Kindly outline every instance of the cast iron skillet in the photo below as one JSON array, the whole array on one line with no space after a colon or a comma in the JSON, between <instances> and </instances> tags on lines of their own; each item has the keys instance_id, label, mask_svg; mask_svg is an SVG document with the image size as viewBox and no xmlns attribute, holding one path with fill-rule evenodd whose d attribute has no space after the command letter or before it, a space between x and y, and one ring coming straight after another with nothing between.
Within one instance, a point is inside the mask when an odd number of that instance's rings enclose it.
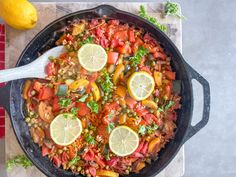
<instances>
[{"instance_id":1,"label":"cast iron skillet","mask_svg":"<svg viewBox=\"0 0 236 177\"><path fill-rule=\"evenodd\" d=\"M16 66L22 66L32 61L37 58L38 52L41 53L54 46L56 41L62 33L60 29L68 25L68 21L79 18L80 19L89 19L105 17L118 19L124 22L142 27L147 31L153 34L153 35L161 44L172 59L171 65L176 73L177 79L181 81L181 100L182 108L176 113L178 114L177 121L177 126L175 138L160 152L159 159L146 167L138 174L132 174L128 176L154 176L167 166L169 162L173 159L182 145L202 128L207 124L209 118L210 104L210 92L209 83L190 66L186 63L178 50L171 40L161 31L147 21L133 14L119 10L109 5L102 5L92 9L75 12L60 18L56 20L47 26L33 38L23 51L18 61ZM69 172L57 167L46 157L42 157L40 149L32 140L28 127L24 120L23 110L22 109L23 101L21 97L22 87L24 80L22 79L7 83L5 87L0 89L0 105L4 106L10 117L14 132L21 147L30 160L46 175L52 177L62 177L76 176ZM202 85L204 98L203 101L203 112L201 121L194 126L191 126L193 103L193 93L191 81L195 79Z\"/></svg>"}]
</instances>

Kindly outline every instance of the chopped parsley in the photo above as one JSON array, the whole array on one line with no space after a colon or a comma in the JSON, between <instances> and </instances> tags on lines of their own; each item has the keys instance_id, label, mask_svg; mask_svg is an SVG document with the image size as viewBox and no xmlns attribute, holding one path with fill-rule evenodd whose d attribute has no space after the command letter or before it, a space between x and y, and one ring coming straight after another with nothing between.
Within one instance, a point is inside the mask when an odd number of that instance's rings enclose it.
<instances>
[{"instance_id":1,"label":"chopped parsley","mask_svg":"<svg viewBox=\"0 0 236 177\"><path fill-rule=\"evenodd\" d=\"M164 10L164 14L167 15L172 15L174 16L183 19L181 18L185 18L180 12L180 11L179 7L177 3L172 3L174 2L167 1L165 4Z\"/></svg>"},{"instance_id":2,"label":"chopped parsley","mask_svg":"<svg viewBox=\"0 0 236 177\"><path fill-rule=\"evenodd\" d=\"M95 131L96 129L96 127L91 124L88 126L89 131L90 130L91 130Z\"/></svg>"},{"instance_id":3,"label":"chopped parsley","mask_svg":"<svg viewBox=\"0 0 236 177\"><path fill-rule=\"evenodd\" d=\"M74 108L71 108L70 112L74 115L77 116L78 112L78 108L76 107L72 107Z\"/></svg>"},{"instance_id":4,"label":"chopped parsley","mask_svg":"<svg viewBox=\"0 0 236 177\"><path fill-rule=\"evenodd\" d=\"M85 102L88 97L88 94L83 95L79 100L78 98L77 102Z\"/></svg>"},{"instance_id":5,"label":"chopped parsley","mask_svg":"<svg viewBox=\"0 0 236 177\"><path fill-rule=\"evenodd\" d=\"M112 117L115 115L115 111L113 110L112 109L108 116L108 119L114 118Z\"/></svg>"},{"instance_id":6,"label":"chopped parsley","mask_svg":"<svg viewBox=\"0 0 236 177\"><path fill-rule=\"evenodd\" d=\"M88 107L90 108L91 112L98 113L98 109L99 109L97 102L93 101L89 101L87 104Z\"/></svg>"},{"instance_id":7,"label":"chopped parsley","mask_svg":"<svg viewBox=\"0 0 236 177\"><path fill-rule=\"evenodd\" d=\"M80 157L78 156L76 157L75 157L69 162L69 166L72 166L77 164L77 163L80 159Z\"/></svg>"},{"instance_id":8,"label":"chopped parsley","mask_svg":"<svg viewBox=\"0 0 236 177\"><path fill-rule=\"evenodd\" d=\"M115 124L113 123L109 123L107 127L107 132L110 134L113 129L115 128Z\"/></svg>"},{"instance_id":9,"label":"chopped parsley","mask_svg":"<svg viewBox=\"0 0 236 177\"><path fill-rule=\"evenodd\" d=\"M139 126L138 133L140 133L142 135L148 134L152 134L153 132L159 128L156 124L152 124L154 125L146 125L148 126L143 125Z\"/></svg>"},{"instance_id":10,"label":"chopped parsley","mask_svg":"<svg viewBox=\"0 0 236 177\"><path fill-rule=\"evenodd\" d=\"M141 60L142 57L148 54L148 49L147 49L143 47L139 47L137 51L134 56L129 58L129 60L133 63L131 65L135 67L136 66L139 64L140 64Z\"/></svg>"},{"instance_id":11,"label":"chopped parsley","mask_svg":"<svg viewBox=\"0 0 236 177\"><path fill-rule=\"evenodd\" d=\"M166 105L158 108L158 111L161 112L166 113L167 110L171 108L174 104L175 102L172 100L170 100Z\"/></svg>"},{"instance_id":12,"label":"chopped parsley","mask_svg":"<svg viewBox=\"0 0 236 177\"><path fill-rule=\"evenodd\" d=\"M21 166L25 168L33 166L33 163L24 155L18 155L6 161L6 166L7 170L9 170L13 169L13 167L17 166Z\"/></svg>"},{"instance_id":13,"label":"chopped parsley","mask_svg":"<svg viewBox=\"0 0 236 177\"><path fill-rule=\"evenodd\" d=\"M167 29L167 27L166 26L161 24L161 23L158 22L156 18L149 15L147 13L143 5L141 5L140 8L139 12L139 16L140 16L152 23L156 26L161 30L165 32Z\"/></svg>"},{"instance_id":14,"label":"chopped parsley","mask_svg":"<svg viewBox=\"0 0 236 177\"><path fill-rule=\"evenodd\" d=\"M61 108L66 108L72 104L72 103L71 99L67 98L60 98L59 103Z\"/></svg>"},{"instance_id":15,"label":"chopped parsley","mask_svg":"<svg viewBox=\"0 0 236 177\"><path fill-rule=\"evenodd\" d=\"M88 43L93 43L93 37L91 36L88 37L80 43L82 44L80 45L84 45Z\"/></svg>"},{"instance_id":16,"label":"chopped parsley","mask_svg":"<svg viewBox=\"0 0 236 177\"><path fill-rule=\"evenodd\" d=\"M93 136L89 134L90 135L85 136L86 143L87 142L90 144L94 145L95 144L95 140Z\"/></svg>"},{"instance_id":17,"label":"chopped parsley","mask_svg":"<svg viewBox=\"0 0 236 177\"><path fill-rule=\"evenodd\" d=\"M113 84L111 80L111 78L107 71L105 69L102 73L102 76L100 84L101 87L104 92L109 94L110 93L113 86Z\"/></svg>"}]
</instances>

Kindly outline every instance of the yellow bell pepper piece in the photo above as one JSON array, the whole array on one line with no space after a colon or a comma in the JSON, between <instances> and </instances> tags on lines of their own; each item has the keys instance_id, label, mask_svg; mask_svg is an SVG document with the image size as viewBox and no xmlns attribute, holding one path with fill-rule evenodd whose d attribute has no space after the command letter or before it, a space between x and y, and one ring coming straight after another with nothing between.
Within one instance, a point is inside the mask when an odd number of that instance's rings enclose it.
<instances>
[{"instance_id":1,"label":"yellow bell pepper piece","mask_svg":"<svg viewBox=\"0 0 236 177\"><path fill-rule=\"evenodd\" d=\"M86 87L89 83L89 81L85 79L80 79L75 81L69 85L69 89L74 91L80 88Z\"/></svg>"},{"instance_id":2,"label":"yellow bell pepper piece","mask_svg":"<svg viewBox=\"0 0 236 177\"><path fill-rule=\"evenodd\" d=\"M161 86L162 84L162 73L160 72L154 71L154 79L157 86Z\"/></svg>"},{"instance_id":3,"label":"yellow bell pepper piece","mask_svg":"<svg viewBox=\"0 0 236 177\"><path fill-rule=\"evenodd\" d=\"M93 96L95 101L98 101L101 97L100 91L96 83L94 82L91 83L91 84Z\"/></svg>"},{"instance_id":4,"label":"yellow bell pepper piece","mask_svg":"<svg viewBox=\"0 0 236 177\"><path fill-rule=\"evenodd\" d=\"M160 138L158 137L154 139L149 143L148 149L148 153L153 153L155 150L156 147L158 147L156 146L160 144Z\"/></svg>"},{"instance_id":5,"label":"yellow bell pepper piece","mask_svg":"<svg viewBox=\"0 0 236 177\"><path fill-rule=\"evenodd\" d=\"M150 108L154 110L156 110L158 107L156 103L154 101L150 100L142 100L142 105Z\"/></svg>"},{"instance_id":6,"label":"yellow bell pepper piece","mask_svg":"<svg viewBox=\"0 0 236 177\"><path fill-rule=\"evenodd\" d=\"M120 175L118 173L108 170L97 170L96 173L97 176L102 177L117 177Z\"/></svg>"},{"instance_id":7,"label":"yellow bell pepper piece","mask_svg":"<svg viewBox=\"0 0 236 177\"><path fill-rule=\"evenodd\" d=\"M113 77L113 83L116 85L119 79L119 78L122 74L125 68L123 64L119 64L117 67Z\"/></svg>"}]
</instances>

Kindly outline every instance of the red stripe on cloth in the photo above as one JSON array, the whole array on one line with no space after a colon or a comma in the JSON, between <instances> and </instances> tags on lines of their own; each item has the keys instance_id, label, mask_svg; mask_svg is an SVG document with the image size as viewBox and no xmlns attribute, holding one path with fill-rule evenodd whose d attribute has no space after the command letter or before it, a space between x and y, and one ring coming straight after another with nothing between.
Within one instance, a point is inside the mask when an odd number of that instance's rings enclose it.
<instances>
[{"instance_id":1,"label":"red stripe on cloth","mask_svg":"<svg viewBox=\"0 0 236 177\"><path fill-rule=\"evenodd\" d=\"M1 118L0 116L0 126L5 126L5 117L3 117Z\"/></svg>"},{"instance_id":2,"label":"red stripe on cloth","mask_svg":"<svg viewBox=\"0 0 236 177\"><path fill-rule=\"evenodd\" d=\"M5 26L2 24L0 24L0 69L4 69L5 67ZM0 139L4 137L5 135L5 113L4 109L0 107ZM4 83L0 83L0 87L3 87L5 84Z\"/></svg>"}]
</instances>

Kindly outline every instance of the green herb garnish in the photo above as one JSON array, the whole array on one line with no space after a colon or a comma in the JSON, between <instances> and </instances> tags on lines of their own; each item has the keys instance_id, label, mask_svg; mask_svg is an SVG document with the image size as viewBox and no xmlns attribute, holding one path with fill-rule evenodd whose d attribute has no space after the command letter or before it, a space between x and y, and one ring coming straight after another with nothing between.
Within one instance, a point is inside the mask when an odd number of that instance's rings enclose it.
<instances>
[{"instance_id":1,"label":"green herb garnish","mask_svg":"<svg viewBox=\"0 0 236 177\"><path fill-rule=\"evenodd\" d=\"M60 98L59 103L61 108L66 108L72 104L72 103L71 99L67 98Z\"/></svg>"},{"instance_id":2,"label":"green herb garnish","mask_svg":"<svg viewBox=\"0 0 236 177\"><path fill-rule=\"evenodd\" d=\"M138 134L139 132L141 135L145 135L146 133L146 126L144 125L143 125L139 126Z\"/></svg>"},{"instance_id":3,"label":"green herb garnish","mask_svg":"<svg viewBox=\"0 0 236 177\"><path fill-rule=\"evenodd\" d=\"M107 127L107 132L110 134L113 129L115 128L115 124L113 123L109 123Z\"/></svg>"},{"instance_id":4,"label":"green herb garnish","mask_svg":"<svg viewBox=\"0 0 236 177\"><path fill-rule=\"evenodd\" d=\"M85 102L88 97L88 94L83 95L80 99L79 99L75 102Z\"/></svg>"},{"instance_id":5,"label":"green herb garnish","mask_svg":"<svg viewBox=\"0 0 236 177\"><path fill-rule=\"evenodd\" d=\"M85 136L86 143L87 142L90 144L95 144L95 140L93 136L92 135L89 135Z\"/></svg>"},{"instance_id":6,"label":"green herb garnish","mask_svg":"<svg viewBox=\"0 0 236 177\"><path fill-rule=\"evenodd\" d=\"M153 16L148 15L143 5L141 5L140 8L139 12L139 16L140 16L152 23L156 26L161 30L165 32L167 29L167 27L166 26L159 23L156 18L152 17Z\"/></svg>"},{"instance_id":7,"label":"green herb garnish","mask_svg":"<svg viewBox=\"0 0 236 177\"><path fill-rule=\"evenodd\" d=\"M90 130L91 130L95 131L96 129L96 127L91 124L88 126L89 131Z\"/></svg>"},{"instance_id":8,"label":"green herb garnish","mask_svg":"<svg viewBox=\"0 0 236 177\"><path fill-rule=\"evenodd\" d=\"M81 45L83 45L89 43L93 43L93 38L94 37L91 36L87 37L83 42L82 40Z\"/></svg>"},{"instance_id":9,"label":"green herb garnish","mask_svg":"<svg viewBox=\"0 0 236 177\"><path fill-rule=\"evenodd\" d=\"M77 116L78 112L78 108L76 107L72 107L74 108L71 108L70 112L74 115Z\"/></svg>"},{"instance_id":10,"label":"green herb garnish","mask_svg":"<svg viewBox=\"0 0 236 177\"><path fill-rule=\"evenodd\" d=\"M98 108L99 110L97 102L93 101L89 101L87 104L88 107L90 108L91 112L98 113Z\"/></svg>"},{"instance_id":11,"label":"green herb garnish","mask_svg":"<svg viewBox=\"0 0 236 177\"><path fill-rule=\"evenodd\" d=\"M149 125L147 126L143 125L139 126L138 134L139 133L142 135L148 134L152 134L153 132L159 128L156 124L153 124L153 126Z\"/></svg>"},{"instance_id":12,"label":"green herb garnish","mask_svg":"<svg viewBox=\"0 0 236 177\"><path fill-rule=\"evenodd\" d=\"M114 118L112 117L115 115L115 111L113 110L112 109L108 116L108 119Z\"/></svg>"},{"instance_id":13,"label":"green herb garnish","mask_svg":"<svg viewBox=\"0 0 236 177\"><path fill-rule=\"evenodd\" d=\"M103 70L102 75L101 81L100 84L101 87L104 92L109 94L110 93L113 86L113 84L111 80L111 78L107 71L105 70Z\"/></svg>"},{"instance_id":14,"label":"green herb garnish","mask_svg":"<svg viewBox=\"0 0 236 177\"><path fill-rule=\"evenodd\" d=\"M7 170L9 170L13 169L13 167L17 166L21 166L25 168L33 166L33 163L24 155L18 155L14 157L8 160L7 159L6 166Z\"/></svg>"},{"instance_id":15,"label":"green herb garnish","mask_svg":"<svg viewBox=\"0 0 236 177\"><path fill-rule=\"evenodd\" d=\"M169 109L173 106L175 102L172 100L170 100L165 106L159 107L157 111L165 113L167 113L165 112Z\"/></svg>"},{"instance_id":16,"label":"green herb garnish","mask_svg":"<svg viewBox=\"0 0 236 177\"><path fill-rule=\"evenodd\" d=\"M165 4L164 10L164 14L167 15L172 15L174 16L183 19L181 18L185 18L180 12L180 11L179 7L177 3L172 3L174 2L167 1Z\"/></svg>"},{"instance_id":17,"label":"green herb garnish","mask_svg":"<svg viewBox=\"0 0 236 177\"><path fill-rule=\"evenodd\" d=\"M135 67L136 66L139 64L140 64L141 60L142 57L148 54L148 49L147 49L143 47L139 47L137 51L134 56L129 58L129 60L133 63L131 65Z\"/></svg>"},{"instance_id":18,"label":"green herb garnish","mask_svg":"<svg viewBox=\"0 0 236 177\"><path fill-rule=\"evenodd\" d=\"M79 160L80 160L80 157L75 157L69 162L69 166L71 166L76 165Z\"/></svg>"}]
</instances>

